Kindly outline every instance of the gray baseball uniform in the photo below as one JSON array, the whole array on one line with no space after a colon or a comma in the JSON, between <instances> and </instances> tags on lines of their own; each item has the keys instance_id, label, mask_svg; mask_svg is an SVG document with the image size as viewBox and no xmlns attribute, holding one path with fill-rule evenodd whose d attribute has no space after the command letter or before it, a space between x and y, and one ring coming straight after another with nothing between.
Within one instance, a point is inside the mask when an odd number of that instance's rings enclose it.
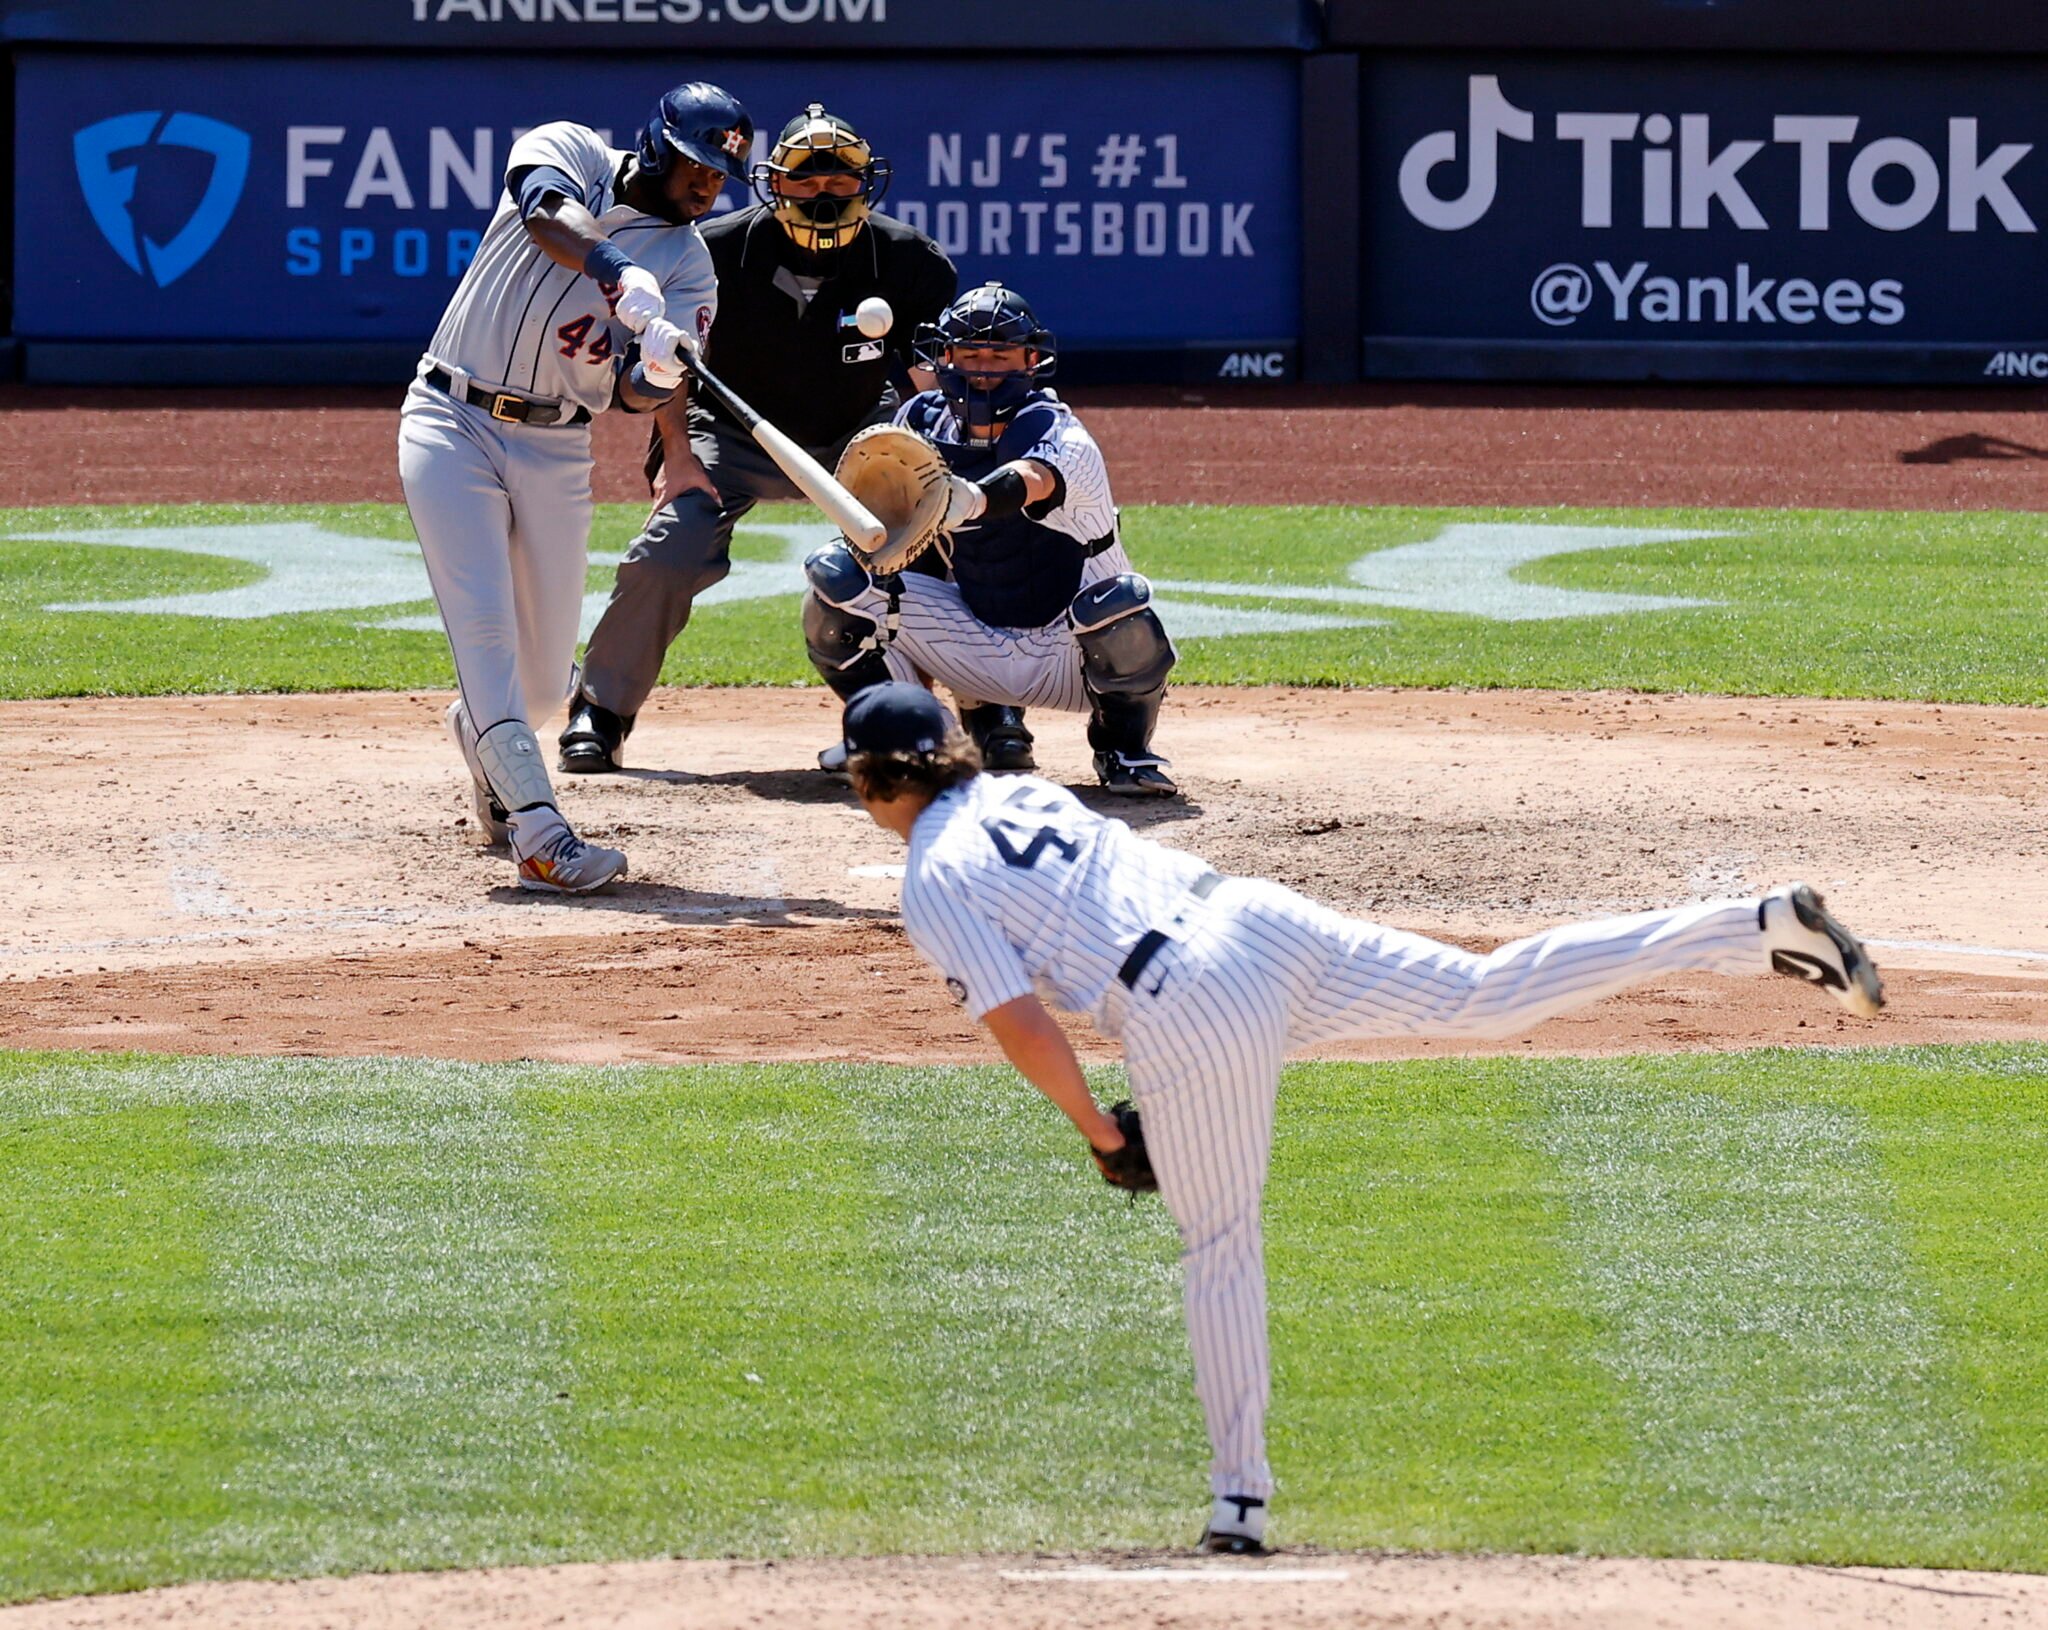
<instances>
[{"instance_id":1,"label":"gray baseball uniform","mask_svg":"<svg viewBox=\"0 0 2048 1630\"><path fill-rule=\"evenodd\" d=\"M569 695L592 509L589 420L612 404L629 330L613 314L619 291L554 262L530 237L509 186L446 310L403 405L399 437L402 484L455 660L470 741L504 720L542 723ZM716 313L716 278L696 226L672 224L616 201L629 154L609 147L587 127L560 121L541 126L512 144L506 175L543 165L561 172L582 188L581 202L620 248L659 279L671 323L702 337Z\"/></svg>"}]
</instances>

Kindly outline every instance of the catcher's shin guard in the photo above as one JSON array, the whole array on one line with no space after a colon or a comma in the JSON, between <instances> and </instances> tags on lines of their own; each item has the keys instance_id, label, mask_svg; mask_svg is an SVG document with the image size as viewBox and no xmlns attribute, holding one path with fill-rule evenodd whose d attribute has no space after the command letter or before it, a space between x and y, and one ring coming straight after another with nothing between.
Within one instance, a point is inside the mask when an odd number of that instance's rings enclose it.
<instances>
[{"instance_id":1,"label":"catcher's shin guard","mask_svg":"<svg viewBox=\"0 0 2048 1630\"><path fill-rule=\"evenodd\" d=\"M960 719L980 750L985 769L999 773L1023 772L1036 768L1033 750L1034 738L1024 722L1024 709L1017 707L991 703L963 709Z\"/></svg>"},{"instance_id":2,"label":"catcher's shin guard","mask_svg":"<svg viewBox=\"0 0 2048 1630\"><path fill-rule=\"evenodd\" d=\"M877 582L844 544L833 544L814 552L803 564L808 586L801 613L807 650L815 668L836 694L844 700L891 677L881 652L888 636L875 620L850 604Z\"/></svg>"},{"instance_id":3,"label":"catcher's shin guard","mask_svg":"<svg viewBox=\"0 0 2048 1630\"><path fill-rule=\"evenodd\" d=\"M1177 654L1151 605L1150 584L1138 574L1123 574L1085 587L1069 607L1068 617L1081 651L1091 713L1088 736L1099 780L1111 792L1140 796L1167 796L1178 790L1149 744Z\"/></svg>"}]
</instances>

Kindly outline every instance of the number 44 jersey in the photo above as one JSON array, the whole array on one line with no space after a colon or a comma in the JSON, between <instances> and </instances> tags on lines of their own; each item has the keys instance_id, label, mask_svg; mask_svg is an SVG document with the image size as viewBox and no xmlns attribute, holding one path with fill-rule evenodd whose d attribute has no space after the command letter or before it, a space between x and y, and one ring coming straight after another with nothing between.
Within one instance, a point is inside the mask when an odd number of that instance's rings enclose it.
<instances>
[{"instance_id":1,"label":"number 44 jersey","mask_svg":"<svg viewBox=\"0 0 2048 1630\"><path fill-rule=\"evenodd\" d=\"M1138 837L1122 822L1090 812L1070 791L1036 777L984 774L941 795L919 816L911 833L902 898L904 920L913 945L938 969L974 1019L1018 997L1034 994L1060 1010L1098 1014L1111 984L1139 939L1165 919L1208 866L1197 858Z\"/></svg>"}]
</instances>

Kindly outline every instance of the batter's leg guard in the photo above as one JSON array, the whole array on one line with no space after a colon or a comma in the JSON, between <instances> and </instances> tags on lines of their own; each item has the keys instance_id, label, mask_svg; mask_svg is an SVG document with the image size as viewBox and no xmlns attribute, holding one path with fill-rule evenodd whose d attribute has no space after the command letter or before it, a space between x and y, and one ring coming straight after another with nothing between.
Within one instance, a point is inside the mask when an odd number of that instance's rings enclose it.
<instances>
[{"instance_id":1,"label":"batter's leg guard","mask_svg":"<svg viewBox=\"0 0 2048 1630\"><path fill-rule=\"evenodd\" d=\"M882 652L891 632L863 612L853 609L850 603L878 583L843 544L832 544L813 553L803 564L809 588L803 603L803 626L808 655L823 679L843 700L890 678ZM890 618L894 618L898 599L890 593Z\"/></svg>"},{"instance_id":2,"label":"batter's leg guard","mask_svg":"<svg viewBox=\"0 0 2048 1630\"><path fill-rule=\"evenodd\" d=\"M999 704L983 704L962 710L961 721L979 748L985 770L1001 773L1030 771L1036 767L1033 751L1034 739L1026 725L1023 708Z\"/></svg>"},{"instance_id":3,"label":"batter's leg guard","mask_svg":"<svg viewBox=\"0 0 2048 1630\"><path fill-rule=\"evenodd\" d=\"M539 745L531 729L522 720L506 719L481 732L476 744L476 754L497 804L513 816L544 806L552 807L557 803Z\"/></svg>"},{"instance_id":4,"label":"batter's leg guard","mask_svg":"<svg viewBox=\"0 0 2048 1630\"><path fill-rule=\"evenodd\" d=\"M1150 742L1177 653L1152 607L1150 584L1138 574L1123 574L1086 587L1069 606L1068 617L1082 654L1084 682L1091 702L1088 736L1099 780L1112 792L1141 796L1169 796L1178 789L1165 771L1166 761L1151 751Z\"/></svg>"}]
</instances>

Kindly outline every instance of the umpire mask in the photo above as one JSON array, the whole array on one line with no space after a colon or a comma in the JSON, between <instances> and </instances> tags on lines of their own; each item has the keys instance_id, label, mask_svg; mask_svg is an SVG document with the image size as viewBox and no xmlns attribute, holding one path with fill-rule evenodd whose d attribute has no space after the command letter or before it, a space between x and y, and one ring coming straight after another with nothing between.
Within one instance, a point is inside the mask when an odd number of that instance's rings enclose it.
<instances>
[{"instance_id":1,"label":"umpire mask","mask_svg":"<svg viewBox=\"0 0 2048 1630\"><path fill-rule=\"evenodd\" d=\"M801 254L827 257L850 243L862 230L870 212L886 192L892 174L889 160L877 158L850 124L827 113L821 104L813 103L783 128L766 162L755 165L750 175L756 192Z\"/></svg>"}]
</instances>

